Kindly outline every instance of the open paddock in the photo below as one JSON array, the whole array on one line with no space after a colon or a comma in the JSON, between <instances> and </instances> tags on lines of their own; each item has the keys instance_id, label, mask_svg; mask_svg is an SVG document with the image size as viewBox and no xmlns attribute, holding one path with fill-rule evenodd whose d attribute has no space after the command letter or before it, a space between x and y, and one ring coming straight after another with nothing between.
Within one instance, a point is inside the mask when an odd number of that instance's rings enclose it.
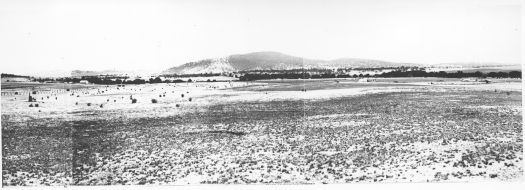
<instances>
[{"instance_id":1,"label":"open paddock","mask_svg":"<svg viewBox=\"0 0 525 190\"><path fill-rule=\"evenodd\" d=\"M2 88L2 92L30 90L34 87L40 91L56 91L50 94L35 94L36 102L27 102L29 94L2 95L2 185L18 185L196 184L299 184L322 183L401 182L514 181L523 179L522 94L520 81L496 81L490 84L465 84L429 85L427 79L379 79L375 82L360 83L342 79L307 80L277 80L267 81L128 85L121 87L114 85L80 85L70 91L61 91L63 84L44 84L40 86L13 86ZM459 79L434 79L460 83ZM28 107L37 102L39 107Z\"/></svg>"}]
</instances>

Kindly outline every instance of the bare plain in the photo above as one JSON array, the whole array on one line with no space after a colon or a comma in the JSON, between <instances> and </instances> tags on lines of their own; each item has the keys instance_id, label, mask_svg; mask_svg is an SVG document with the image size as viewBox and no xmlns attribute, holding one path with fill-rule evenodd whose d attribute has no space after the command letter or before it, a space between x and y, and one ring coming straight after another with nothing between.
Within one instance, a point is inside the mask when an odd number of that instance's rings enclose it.
<instances>
[{"instance_id":1,"label":"bare plain","mask_svg":"<svg viewBox=\"0 0 525 190\"><path fill-rule=\"evenodd\" d=\"M19 83L2 83L2 185L90 185L139 184L291 184L381 182L510 181L523 180L522 97L521 80L495 79L492 83L462 82L457 79L423 78L406 78L402 79L379 79L375 82L359 83L354 80L274 80L264 81L127 85L123 86ZM27 102L30 94L37 102Z\"/></svg>"}]
</instances>

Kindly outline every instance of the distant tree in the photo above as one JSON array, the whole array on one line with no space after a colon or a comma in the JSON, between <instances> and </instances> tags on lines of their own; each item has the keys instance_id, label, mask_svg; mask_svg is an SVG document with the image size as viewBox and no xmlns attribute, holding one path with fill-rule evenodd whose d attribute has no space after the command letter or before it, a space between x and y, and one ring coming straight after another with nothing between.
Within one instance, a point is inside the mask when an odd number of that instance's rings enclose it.
<instances>
[{"instance_id":1,"label":"distant tree","mask_svg":"<svg viewBox=\"0 0 525 190\"><path fill-rule=\"evenodd\" d=\"M509 73L503 72L498 72L498 74L497 74L499 78L508 78L509 77Z\"/></svg>"},{"instance_id":2,"label":"distant tree","mask_svg":"<svg viewBox=\"0 0 525 190\"><path fill-rule=\"evenodd\" d=\"M162 83L162 79L160 77L156 77L153 81L153 83Z\"/></svg>"},{"instance_id":3,"label":"distant tree","mask_svg":"<svg viewBox=\"0 0 525 190\"><path fill-rule=\"evenodd\" d=\"M478 71L474 73L473 72L472 77L482 77L483 75L483 73L479 71Z\"/></svg>"},{"instance_id":4,"label":"distant tree","mask_svg":"<svg viewBox=\"0 0 525 190\"><path fill-rule=\"evenodd\" d=\"M510 72L509 72L508 76L511 78L522 78L522 73L518 71L512 71Z\"/></svg>"}]
</instances>

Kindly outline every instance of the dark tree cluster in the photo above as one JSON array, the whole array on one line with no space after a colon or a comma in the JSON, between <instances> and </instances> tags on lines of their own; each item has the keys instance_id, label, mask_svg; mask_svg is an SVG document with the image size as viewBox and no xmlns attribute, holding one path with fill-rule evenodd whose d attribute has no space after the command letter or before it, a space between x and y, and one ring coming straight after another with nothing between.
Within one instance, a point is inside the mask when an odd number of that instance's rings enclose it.
<instances>
[{"instance_id":1,"label":"dark tree cluster","mask_svg":"<svg viewBox=\"0 0 525 190\"><path fill-rule=\"evenodd\" d=\"M370 77L370 74L362 75L363 74L357 75L340 74L328 73L317 74L303 73L293 73L271 74L267 73L259 74L255 74L251 73L253 74L246 74L239 77L240 82L241 81L263 80L274 79L310 79L331 78L347 78L366 77Z\"/></svg>"},{"instance_id":2,"label":"dark tree cluster","mask_svg":"<svg viewBox=\"0 0 525 190\"><path fill-rule=\"evenodd\" d=\"M135 84L156 83L174 83L191 82L191 79L187 81L181 80L182 79L168 80L170 79L163 80L159 77L153 78L148 79L150 80L136 79L130 80L126 77L127 78L115 78L107 77L101 76L103 77L95 76L84 76L80 78L72 78L68 77L53 79L55 78L37 78L33 79L33 81L38 82L55 82L76 83L80 83L81 80L86 80L90 83L95 84L102 84L106 85L117 84ZM214 83L217 80L213 80Z\"/></svg>"},{"instance_id":3,"label":"dark tree cluster","mask_svg":"<svg viewBox=\"0 0 525 190\"><path fill-rule=\"evenodd\" d=\"M31 78L28 76L18 75L5 73L1 73L1 78L13 77L24 78Z\"/></svg>"},{"instance_id":4,"label":"dark tree cluster","mask_svg":"<svg viewBox=\"0 0 525 190\"><path fill-rule=\"evenodd\" d=\"M336 74L328 72L321 74L311 74L306 72L302 73L295 73L291 72L283 73L248 73L241 76L239 78L240 81L266 80L271 79L300 79L333 78L346 78L369 77L383 77L387 78L404 77L430 77L453 78L466 78L471 77L480 78L484 78L488 77L493 78L521 78L521 71L501 72L496 72L484 73L479 71L475 72L466 72L458 71L454 73L448 73L443 71L437 72L428 72L419 70L406 71L399 70L390 72L372 76L368 74L353 75L345 74Z\"/></svg>"},{"instance_id":5,"label":"dark tree cluster","mask_svg":"<svg viewBox=\"0 0 525 190\"><path fill-rule=\"evenodd\" d=\"M190 77L207 77L216 76L220 76L223 74L219 73L203 73L201 74L168 74L162 75L160 76L167 77L175 77L173 78L179 77L183 78Z\"/></svg>"},{"instance_id":6,"label":"dark tree cluster","mask_svg":"<svg viewBox=\"0 0 525 190\"><path fill-rule=\"evenodd\" d=\"M394 72L384 73L377 76L380 77L430 77L453 78L466 78L470 77L479 78L484 78L488 77L493 78L521 78L521 71L501 72L496 72L484 73L479 71L475 72L466 72L458 71L454 73L448 73L443 71L437 72L414 71L392 71Z\"/></svg>"}]
</instances>

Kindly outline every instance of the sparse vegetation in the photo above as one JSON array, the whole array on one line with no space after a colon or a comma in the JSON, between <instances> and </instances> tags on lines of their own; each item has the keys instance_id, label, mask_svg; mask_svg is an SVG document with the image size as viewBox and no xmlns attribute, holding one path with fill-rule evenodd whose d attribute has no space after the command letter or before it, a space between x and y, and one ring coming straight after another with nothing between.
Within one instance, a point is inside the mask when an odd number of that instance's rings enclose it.
<instances>
[{"instance_id":1,"label":"sparse vegetation","mask_svg":"<svg viewBox=\"0 0 525 190\"><path fill-rule=\"evenodd\" d=\"M4 186L41 184L50 185L185 184L297 184L320 183L465 181L479 179L502 181L522 178L523 163L521 87L512 83L499 83L468 85L409 85L411 79L396 78L399 83L359 83L342 80L338 83L331 80L306 81L285 80L258 82L237 82L226 88L229 83L194 83L182 86L167 84L143 85L129 85L125 88L103 86L92 89L73 89L82 97L70 96L71 92L56 95L61 101L47 101L38 109L26 108L25 94L17 101L2 97L3 181ZM174 93L187 94L189 103L175 96L161 99L162 104L153 104L159 94L158 89ZM71 106L73 102L83 104L88 101L102 104L111 99L115 100L105 109ZM152 103L142 102L131 106L127 99L129 94L130 101L151 99ZM96 94L104 88L104 94Z\"/></svg>"}]
</instances>

